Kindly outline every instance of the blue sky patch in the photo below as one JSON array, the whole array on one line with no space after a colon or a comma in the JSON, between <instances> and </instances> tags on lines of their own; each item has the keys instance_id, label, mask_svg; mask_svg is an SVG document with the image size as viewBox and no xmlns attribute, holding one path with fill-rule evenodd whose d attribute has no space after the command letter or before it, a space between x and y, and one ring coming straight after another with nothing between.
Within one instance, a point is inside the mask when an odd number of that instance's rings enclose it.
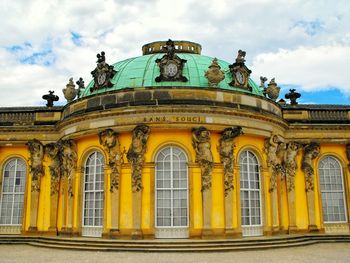
<instances>
[{"instance_id":1,"label":"blue sky patch","mask_svg":"<svg viewBox=\"0 0 350 263\"><path fill-rule=\"evenodd\" d=\"M301 87L294 85L283 85L280 92L280 97L278 98L282 98L285 99L289 104L289 100L288 100L284 98L285 94L289 92L289 89L294 89L301 94L301 98L297 100L301 104L337 104L348 105L350 102L350 94L347 95L343 93L336 87L330 87L329 89L310 91L304 91Z\"/></svg>"},{"instance_id":2,"label":"blue sky patch","mask_svg":"<svg viewBox=\"0 0 350 263\"><path fill-rule=\"evenodd\" d=\"M78 33L76 32L71 32L71 39L73 43L77 46L81 46L82 42L81 38L83 37Z\"/></svg>"},{"instance_id":3,"label":"blue sky patch","mask_svg":"<svg viewBox=\"0 0 350 263\"><path fill-rule=\"evenodd\" d=\"M23 44L10 46L11 47L6 47L6 50L14 55L19 62L23 64L29 64L33 65L36 64L40 65L49 66L51 65L55 62L56 58L55 54L53 52L52 47L51 40L47 40L47 41L43 43L42 47L38 49L33 47L33 45L29 42L24 42Z\"/></svg>"},{"instance_id":4,"label":"blue sky patch","mask_svg":"<svg viewBox=\"0 0 350 263\"><path fill-rule=\"evenodd\" d=\"M318 20L313 20L315 21L297 21L292 28L299 27L303 28L306 33L311 36L313 36L323 31L324 30L324 26L322 22Z\"/></svg>"}]
</instances>

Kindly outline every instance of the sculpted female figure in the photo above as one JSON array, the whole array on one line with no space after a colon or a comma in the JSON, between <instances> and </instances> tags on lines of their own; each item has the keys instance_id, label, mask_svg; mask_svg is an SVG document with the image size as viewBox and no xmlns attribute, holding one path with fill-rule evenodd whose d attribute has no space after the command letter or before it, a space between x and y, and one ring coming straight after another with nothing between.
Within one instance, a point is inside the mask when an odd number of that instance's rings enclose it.
<instances>
[{"instance_id":1,"label":"sculpted female figure","mask_svg":"<svg viewBox=\"0 0 350 263\"><path fill-rule=\"evenodd\" d=\"M285 148L285 144L279 139L278 135L273 134L269 139L265 139L265 151L267 154L267 166L271 168L270 171L271 175L270 176L270 187L269 191L272 192L277 186L277 179L278 173L282 172L282 164L283 156Z\"/></svg>"},{"instance_id":2,"label":"sculpted female figure","mask_svg":"<svg viewBox=\"0 0 350 263\"><path fill-rule=\"evenodd\" d=\"M149 126L143 125L139 125L134 128L132 135L132 140L131 144L127 153L127 160L131 163L132 169L132 183L133 191L141 191L142 187L142 171L144 160L144 155L146 151L146 144L149 136L150 130Z\"/></svg>"},{"instance_id":3,"label":"sculpted female figure","mask_svg":"<svg viewBox=\"0 0 350 263\"><path fill-rule=\"evenodd\" d=\"M234 151L234 144L233 139L243 133L241 127L232 127L224 129L219 140L219 145L218 150L220 154L220 158L224 168L224 179L225 195L234 188L233 179L233 173Z\"/></svg>"},{"instance_id":4,"label":"sculpted female figure","mask_svg":"<svg viewBox=\"0 0 350 263\"><path fill-rule=\"evenodd\" d=\"M294 180L297 168L296 158L297 152L301 149L301 145L299 143L295 142L289 142L288 145L286 153L285 162L285 169L287 181L287 187L288 191L290 191L294 190Z\"/></svg>"},{"instance_id":5,"label":"sculpted female figure","mask_svg":"<svg viewBox=\"0 0 350 263\"><path fill-rule=\"evenodd\" d=\"M60 145L57 143L50 143L46 145L45 146L45 151L50 158L51 159L51 163L49 167L50 171L51 179L51 195L58 193L59 189L59 183L61 176L62 169L61 166L62 165L61 156Z\"/></svg>"},{"instance_id":6,"label":"sculpted female figure","mask_svg":"<svg viewBox=\"0 0 350 263\"><path fill-rule=\"evenodd\" d=\"M308 144L304 147L304 154L301 167L305 174L306 184L306 191L313 191L314 189L313 178L314 172L313 165L312 161L319 155L320 151L320 146L319 144L315 142L310 142L312 143Z\"/></svg>"},{"instance_id":7,"label":"sculpted female figure","mask_svg":"<svg viewBox=\"0 0 350 263\"><path fill-rule=\"evenodd\" d=\"M119 180L121 165L123 163L122 154L120 150L120 146L117 132L116 132L111 129L107 129L105 130L100 132L99 135L99 140L101 145L103 145L108 156L108 163L111 170L111 184L110 191L113 192L114 190L119 188Z\"/></svg>"},{"instance_id":8,"label":"sculpted female figure","mask_svg":"<svg viewBox=\"0 0 350 263\"><path fill-rule=\"evenodd\" d=\"M202 191L210 189L211 185L211 177L213 166L213 158L211 150L210 132L204 127L197 128L192 128L192 144L194 149L196 153L196 162L198 162L201 167L202 181Z\"/></svg>"},{"instance_id":9,"label":"sculpted female figure","mask_svg":"<svg viewBox=\"0 0 350 263\"><path fill-rule=\"evenodd\" d=\"M44 147L42 143L38 140L34 139L35 140L30 141L27 143L29 152L30 152L29 163L30 171L32 175L32 191L39 191L40 189L40 177L44 175L43 161L44 153Z\"/></svg>"},{"instance_id":10,"label":"sculpted female figure","mask_svg":"<svg viewBox=\"0 0 350 263\"><path fill-rule=\"evenodd\" d=\"M76 169L77 165L77 161L76 144L73 140L69 139L71 140L63 140L59 142L62 148L62 160L63 176L67 177L68 179L68 192L70 197L74 196L73 195L72 186L72 182Z\"/></svg>"}]
</instances>

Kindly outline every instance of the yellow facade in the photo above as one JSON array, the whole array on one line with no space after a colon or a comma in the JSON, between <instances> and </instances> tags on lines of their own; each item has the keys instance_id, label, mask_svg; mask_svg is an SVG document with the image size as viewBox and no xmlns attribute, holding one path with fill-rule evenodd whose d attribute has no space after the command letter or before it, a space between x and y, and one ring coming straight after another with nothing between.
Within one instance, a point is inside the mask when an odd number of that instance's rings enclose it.
<instances>
[{"instance_id":1,"label":"yellow facade","mask_svg":"<svg viewBox=\"0 0 350 263\"><path fill-rule=\"evenodd\" d=\"M157 224L157 201L157 156L165 148L171 146L181 150L186 157L187 199L186 225L181 229L176 227L168 236L184 229L188 238L231 238L250 235L269 235L316 232L349 232L350 190L349 150L350 134L350 107L342 107L335 109L328 106L314 108L301 105L297 106L283 105L251 92L210 87L156 87L121 89L82 97L62 107L35 107L26 112L13 109L0 109L0 141L1 195L4 199L4 180L8 180L7 163L17 157L26 164L25 183L21 224L0 223L0 233L80 236L92 234L85 224L87 175L89 170L87 159L98 152L103 160L103 190L102 206L95 210L103 211L101 229L96 236L108 238L156 238L165 234ZM331 156L339 166L338 172L343 180L344 220L325 220L321 187L321 161ZM36 173L33 168L33 153L29 151L28 143L37 140L45 147L51 143L73 142L75 146L76 162L70 165L70 170L58 178L57 193L53 192L56 180L50 168L55 164L47 149L43 153L42 166L44 171L38 178L40 190L33 190L36 185ZM279 138L279 145L297 143L301 145L294 159L297 167L292 179L294 186L290 191L286 176L280 170L276 178L270 162L271 158L267 144L274 136ZM136 167L128 156L128 151L133 147L134 129L140 125L148 126L150 132L145 144L141 171L142 189L138 191L133 190ZM193 130L203 126L210 135L212 166L210 171L211 185L209 190L202 189L204 180L204 165L200 163L194 139ZM235 150L230 159L233 171L233 190L225 190L226 177L224 163L220 151L220 141L225 128L240 127L243 133L231 140ZM111 152L100 141L99 134L108 129L115 131L121 158L117 190L113 188L113 167L110 161ZM319 144L319 152L308 163L313 170L313 190L307 190L308 180L305 162L308 144ZM247 205L243 196L247 194L254 196L250 185L253 181L259 186L255 190L255 199L249 198L250 215L245 215ZM249 179L249 192L243 182L247 173L256 179ZM63 169L69 155L62 154L60 161ZM243 163L243 154L254 163ZM257 220L254 224L246 224L247 217L250 221ZM96 158L94 169L95 175L97 170ZM253 208L257 216L253 218Z\"/></svg>"}]
</instances>

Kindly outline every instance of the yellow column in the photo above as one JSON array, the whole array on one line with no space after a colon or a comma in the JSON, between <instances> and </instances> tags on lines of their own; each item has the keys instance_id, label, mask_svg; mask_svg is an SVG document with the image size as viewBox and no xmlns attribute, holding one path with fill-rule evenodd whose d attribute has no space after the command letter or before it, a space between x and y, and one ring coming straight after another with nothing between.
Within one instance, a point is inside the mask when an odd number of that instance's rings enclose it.
<instances>
[{"instance_id":1,"label":"yellow column","mask_svg":"<svg viewBox=\"0 0 350 263\"><path fill-rule=\"evenodd\" d=\"M190 182L189 189L190 207L189 211L190 225L189 234L191 238L200 237L202 232L203 224L202 194L201 189L201 171L198 165L194 163L190 163L188 167L189 167L189 178Z\"/></svg>"},{"instance_id":2,"label":"yellow column","mask_svg":"<svg viewBox=\"0 0 350 263\"><path fill-rule=\"evenodd\" d=\"M143 237L154 238L155 231L154 222L155 213L154 209L154 170L155 166L154 163L145 163L142 176L142 183L143 187L142 194L142 198L141 202L142 204L141 225Z\"/></svg>"}]
</instances>

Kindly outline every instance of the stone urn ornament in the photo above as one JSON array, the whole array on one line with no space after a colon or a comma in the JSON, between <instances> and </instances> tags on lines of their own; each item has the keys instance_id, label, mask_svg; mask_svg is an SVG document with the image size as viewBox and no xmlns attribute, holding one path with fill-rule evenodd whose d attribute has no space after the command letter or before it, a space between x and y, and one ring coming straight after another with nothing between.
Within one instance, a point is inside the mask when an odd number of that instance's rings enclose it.
<instances>
[{"instance_id":1,"label":"stone urn ornament","mask_svg":"<svg viewBox=\"0 0 350 263\"><path fill-rule=\"evenodd\" d=\"M70 78L69 81L69 83L67 84L65 89L62 89L64 96L68 103L74 100L78 93L78 89L75 89L75 85L73 81L73 78Z\"/></svg>"},{"instance_id":2,"label":"stone urn ornament","mask_svg":"<svg viewBox=\"0 0 350 263\"><path fill-rule=\"evenodd\" d=\"M210 68L205 72L205 76L208 80L209 86L212 87L218 87L218 85L225 77L224 71L222 71L220 66L219 66L217 58L214 58L211 65L207 68Z\"/></svg>"},{"instance_id":3,"label":"stone urn ornament","mask_svg":"<svg viewBox=\"0 0 350 263\"><path fill-rule=\"evenodd\" d=\"M276 81L275 83L275 78L272 78L266 89L266 93L270 99L276 101L279 96L280 91L280 87L278 87Z\"/></svg>"}]
</instances>

